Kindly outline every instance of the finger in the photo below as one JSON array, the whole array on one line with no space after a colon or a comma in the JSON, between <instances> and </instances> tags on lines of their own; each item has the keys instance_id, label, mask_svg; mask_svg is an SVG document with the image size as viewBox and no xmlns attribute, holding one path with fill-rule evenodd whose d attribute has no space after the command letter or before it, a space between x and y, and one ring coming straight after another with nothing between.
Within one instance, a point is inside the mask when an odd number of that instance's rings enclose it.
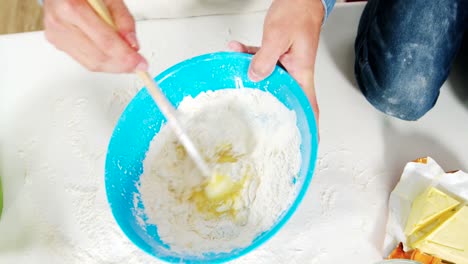
<instances>
[{"instance_id":1,"label":"finger","mask_svg":"<svg viewBox=\"0 0 468 264\"><path fill-rule=\"evenodd\" d=\"M318 128L319 126L319 120L320 112L318 102L317 100L315 87L314 80L314 76L312 72L302 72L298 78L295 78L303 90L313 110L317 126Z\"/></svg>"},{"instance_id":2,"label":"finger","mask_svg":"<svg viewBox=\"0 0 468 264\"><path fill-rule=\"evenodd\" d=\"M259 49L259 47L252 46L248 46L240 42L236 41L230 41L228 44L228 48L233 51L245 53L251 54L255 54Z\"/></svg>"},{"instance_id":3,"label":"finger","mask_svg":"<svg viewBox=\"0 0 468 264\"><path fill-rule=\"evenodd\" d=\"M315 86L316 85L312 84L304 90L305 93L308 99L314 113L315 118L317 126L318 128L319 126L319 120L320 112L318 103L316 95Z\"/></svg>"},{"instance_id":4,"label":"finger","mask_svg":"<svg viewBox=\"0 0 468 264\"><path fill-rule=\"evenodd\" d=\"M133 17L130 13L125 3L121 0L107 0L105 2L108 7L117 29L119 33L134 50L139 50L139 45L138 41L136 37L135 22Z\"/></svg>"},{"instance_id":5,"label":"finger","mask_svg":"<svg viewBox=\"0 0 468 264\"><path fill-rule=\"evenodd\" d=\"M260 81L264 79L270 75L273 71L281 55L282 55L288 51L290 44L289 39L285 38L286 34L283 31L281 27L265 27L261 48L257 52L252 60L249 70L249 78L253 81Z\"/></svg>"},{"instance_id":6,"label":"finger","mask_svg":"<svg viewBox=\"0 0 468 264\"><path fill-rule=\"evenodd\" d=\"M316 93L314 81L314 74L313 69L306 68L304 69L287 70L294 79L295 79L302 89L308 99L313 111L318 125L319 115L319 108L316 96ZM284 61L283 65L287 65L286 70L290 64Z\"/></svg>"},{"instance_id":7,"label":"finger","mask_svg":"<svg viewBox=\"0 0 468 264\"><path fill-rule=\"evenodd\" d=\"M95 43L76 27L72 26L64 26L56 28L55 32L48 33L49 37L56 47L68 54L82 65L91 71L98 72L110 72L115 73L128 72L128 68L121 64L114 61L106 54L96 47Z\"/></svg>"},{"instance_id":8,"label":"finger","mask_svg":"<svg viewBox=\"0 0 468 264\"><path fill-rule=\"evenodd\" d=\"M64 15L69 17L69 21L80 29L87 37L93 41L98 48L112 59L103 67L112 71L113 72L131 72L135 70L147 70L148 65L145 59L128 45L113 28L104 22L92 9L85 1L73 0L75 1L63 1L65 2Z\"/></svg>"},{"instance_id":9,"label":"finger","mask_svg":"<svg viewBox=\"0 0 468 264\"><path fill-rule=\"evenodd\" d=\"M47 39L56 46L56 48L63 51L69 55L83 66L92 71L102 71L102 65L105 64L108 58L102 51L98 49L90 39L75 27L71 26L70 27L62 26L57 26L53 27L48 27L46 34Z\"/></svg>"},{"instance_id":10,"label":"finger","mask_svg":"<svg viewBox=\"0 0 468 264\"><path fill-rule=\"evenodd\" d=\"M310 38L298 39L291 47L288 53L281 56L280 61L290 74L296 80L303 90L307 97L314 112L318 126L319 114L319 109L317 101L314 80L315 62L317 46L318 46L318 38Z\"/></svg>"}]
</instances>

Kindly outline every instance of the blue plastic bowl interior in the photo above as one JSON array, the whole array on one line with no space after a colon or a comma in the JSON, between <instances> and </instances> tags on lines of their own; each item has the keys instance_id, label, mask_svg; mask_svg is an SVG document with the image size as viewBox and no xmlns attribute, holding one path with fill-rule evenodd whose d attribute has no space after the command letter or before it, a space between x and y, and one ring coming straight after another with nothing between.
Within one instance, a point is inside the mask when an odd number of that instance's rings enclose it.
<instances>
[{"instance_id":1,"label":"blue plastic bowl interior","mask_svg":"<svg viewBox=\"0 0 468 264\"><path fill-rule=\"evenodd\" d=\"M220 52L199 56L182 62L170 68L159 75L155 79L170 101L177 106L185 96L195 96L204 91L231 88L235 87L235 77L241 78L245 87L267 91L274 95L287 107L295 111L297 116L297 123L302 139L301 149L302 163L300 172L295 183L297 187L297 196L293 203L282 215L271 229L260 234L256 238L248 247L236 249L229 253L208 253L202 256L181 255L171 251L169 247L161 241L157 233L157 227L151 224L141 227L135 215L144 208L138 194L137 184L143 171L143 161L152 139L166 120L155 104L145 88L140 91L129 104L121 116L115 128L109 144L105 168L105 183L108 201L117 223L129 239L140 248L146 252L162 260L170 262L225 262L246 254L269 239L284 225L294 212L301 201L311 181L316 161L318 142L317 128L312 109L305 95L297 83L281 67L276 67L272 75L265 80L257 83L251 82L246 75L252 56L247 54L227 52ZM142 219L147 219L143 213ZM136 196L137 202L133 204Z\"/></svg>"}]
</instances>

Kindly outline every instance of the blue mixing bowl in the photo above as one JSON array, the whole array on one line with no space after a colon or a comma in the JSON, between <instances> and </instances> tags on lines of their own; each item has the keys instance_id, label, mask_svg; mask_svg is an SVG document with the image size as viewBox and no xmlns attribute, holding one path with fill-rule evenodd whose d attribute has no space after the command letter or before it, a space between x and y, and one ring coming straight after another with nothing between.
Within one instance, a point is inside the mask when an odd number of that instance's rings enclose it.
<instances>
[{"instance_id":1,"label":"blue mixing bowl","mask_svg":"<svg viewBox=\"0 0 468 264\"><path fill-rule=\"evenodd\" d=\"M314 171L317 154L318 138L317 128L312 109L305 95L300 87L288 73L280 67L276 67L272 75L265 80L257 83L251 82L246 75L252 56L247 54L227 52L221 52L199 56L182 62L170 68L159 75L155 79L170 101L177 106L185 96L196 96L203 91L223 89L236 87L235 78L240 78L243 82L245 87L267 91L273 95L287 107L295 111L297 116L297 125L300 131L302 139L301 149L302 161L300 172L295 183L297 187L297 196L293 203L283 213L271 229L258 235L248 247L236 249L228 253L207 253L202 256L182 255L171 251L170 247L159 238L157 231L157 226L147 223L142 227L137 218L147 221L147 216L141 214L144 207L139 197L137 186L140 176L143 171L143 163L152 139L159 131L165 119L145 88L140 91L129 104L121 116L115 128L108 147L105 169L105 183L108 201L116 221L127 237L142 250L164 261L191 263L205 262L216 263L228 261L243 255L257 247L269 239L282 228L295 211L303 198L310 183Z\"/></svg>"}]
</instances>

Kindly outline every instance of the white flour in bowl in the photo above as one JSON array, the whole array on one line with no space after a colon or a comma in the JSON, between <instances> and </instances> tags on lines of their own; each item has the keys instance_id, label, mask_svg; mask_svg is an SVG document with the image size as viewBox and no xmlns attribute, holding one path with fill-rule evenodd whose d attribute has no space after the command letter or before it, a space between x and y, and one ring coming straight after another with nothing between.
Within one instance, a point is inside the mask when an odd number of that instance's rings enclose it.
<instances>
[{"instance_id":1,"label":"white flour in bowl","mask_svg":"<svg viewBox=\"0 0 468 264\"><path fill-rule=\"evenodd\" d=\"M254 89L226 89L218 91L202 93L195 98L185 97L178 109L184 121L186 130L209 164L220 175L228 175L234 182L234 191L217 200L209 200L203 191L207 181L196 168L167 125L154 137L144 162L144 171L140 178L139 187L148 222L157 225L160 239L170 246L171 250L181 253L198 255L209 252L229 252L235 249L248 246L257 235L271 228L278 218L292 202L296 195L294 180L300 169L301 161L300 148L301 140L300 133L296 125L296 113L287 108L270 93Z\"/></svg>"}]
</instances>

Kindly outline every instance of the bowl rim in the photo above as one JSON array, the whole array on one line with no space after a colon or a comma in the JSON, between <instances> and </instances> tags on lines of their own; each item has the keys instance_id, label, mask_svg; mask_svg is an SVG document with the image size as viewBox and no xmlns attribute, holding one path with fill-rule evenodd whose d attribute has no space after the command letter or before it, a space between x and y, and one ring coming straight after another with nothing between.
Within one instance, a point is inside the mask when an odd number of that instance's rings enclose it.
<instances>
[{"instance_id":1,"label":"bowl rim","mask_svg":"<svg viewBox=\"0 0 468 264\"><path fill-rule=\"evenodd\" d=\"M310 156L305 177L302 185L296 197L289 207L280 215L280 219L267 230L257 235L254 239L251 244L227 256L209 261L216 263L224 263L236 259L249 253L269 240L279 232L290 219L297 210L309 188L315 170L319 144L317 124L314 113L305 93L294 78L283 68L277 64L271 76L279 74L285 75L291 82L294 87L288 87L293 89L292 93L302 107L308 125L311 138L311 143ZM137 242L132 239L127 228L121 225L121 219L117 217L108 192L107 183L108 168L111 166L109 148L111 145L122 118L135 98L141 93L147 91L144 86L130 101L122 112L114 128L108 144L104 173L105 175L104 179L106 188L106 196L114 219L119 227L128 239L141 250L154 257L160 260L168 262L181 262L195 263L202 262L202 260L187 260L182 257L177 257L157 254L155 251L148 251ZM235 58L252 60L253 55L244 53L234 52L214 52L204 54L190 58L175 64L157 75L154 79L157 83L161 82L179 70L202 61L231 58Z\"/></svg>"}]
</instances>

